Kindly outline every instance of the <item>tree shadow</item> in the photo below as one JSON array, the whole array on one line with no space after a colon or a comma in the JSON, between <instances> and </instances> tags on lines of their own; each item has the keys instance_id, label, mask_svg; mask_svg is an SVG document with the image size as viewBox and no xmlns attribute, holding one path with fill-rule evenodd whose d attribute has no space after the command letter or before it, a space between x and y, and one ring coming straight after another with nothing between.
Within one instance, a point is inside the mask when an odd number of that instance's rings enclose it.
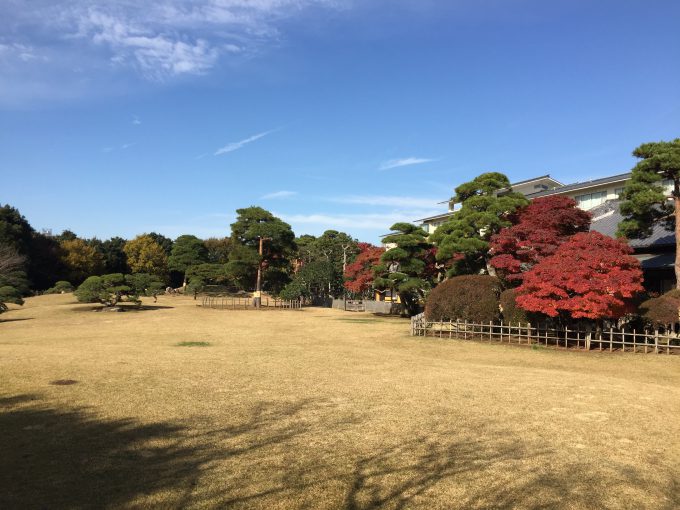
<instances>
[{"instance_id":1,"label":"tree shadow","mask_svg":"<svg viewBox=\"0 0 680 510\"><path fill-rule=\"evenodd\" d=\"M666 484L659 484L657 476L643 475L631 465L596 467L596 458L577 463L556 461L558 452L525 444L521 437L507 437L492 441L476 439L474 435L453 441L448 435L427 434L406 443L383 449L377 453L360 459L356 464L346 499L342 507L348 510L361 510L379 508L401 509L408 508L515 509L594 508L656 508L665 509L680 508L680 493L677 475L671 472ZM527 470L527 464L536 466Z\"/></svg>"},{"instance_id":2,"label":"tree shadow","mask_svg":"<svg viewBox=\"0 0 680 510\"><path fill-rule=\"evenodd\" d=\"M0 323L5 323L12 322L23 321L34 320L34 318L33 317L21 318L15 318L5 319L0 317Z\"/></svg>"},{"instance_id":3,"label":"tree shadow","mask_svg":"<svg viewBox=\"0 0 680 510\"><path fill-rule=\"evenodd\" d=\"M485 423L467 423L464 430L446 430L432 423L432 429L365 444L356 433L366 428L365 416L342 411L331 401L304 399L292 402L258 402L241 417L219 427L212 421L142 423L131 419L102 419L88 409L67 409L48 404L39 394L0 396L0 508L109 508L113 507L200 508L254 507L261 508L344 508L348 510L423 508L497 509L602 508L680 508L680 487L676 472L652 473L638 470L634 464L598 463L598 459L555 451L542 445L538 437L531 440L490 420Z\"/></svg>"},{"instance_id":4,"label":"tree shadow","mask_svg":"<svg viewBox=\"0 0 680 510\"><path fill-rule=\"evenodd\" d=\"M14 395L0 399L0 508L45 508L56 509L120 507L124 506L181 508L200 501L210 506L220 506L229 496L226 486L217 491L195 491L202 477L211 478L211 466L224 461L238 462L240 456L287 442L307 430L304 424L296 422L296 416L313 404L305 401L282 405L262 402L248 419L231 426L203 431L178 423L141 423L131 419L112 420L99 418L87 409L63 409L48 405L37 395Z\"/></svg>"}]
</instances>

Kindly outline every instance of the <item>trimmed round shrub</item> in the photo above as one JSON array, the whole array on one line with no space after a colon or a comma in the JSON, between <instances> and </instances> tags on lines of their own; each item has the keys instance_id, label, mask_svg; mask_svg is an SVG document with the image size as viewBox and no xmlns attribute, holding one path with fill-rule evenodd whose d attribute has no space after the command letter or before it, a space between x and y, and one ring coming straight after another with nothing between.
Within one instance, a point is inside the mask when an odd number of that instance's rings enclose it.
<instances>
[{"instance_id":1,"label":"trimmed round shrub","mask_svg":"<svg viewBox=\"0 0 680 510\"><path fill-rule=\"evenodd\" d=\"M500 305L502 318L505 323L517 323L519 322L523 323L531 322L526 311L518 307L515 300L515 289L507 289L500 294Z\"/></svg>"},{"instance_id":2,"label":"trimmed round shrub","mask_svg":"<svg viewBox=\"0 0 680 510\"><path fill-rule=\"evenodd\" d=\"M53 287L44 291L44 294L56 294L69 293L74 291L74 289L70 282L61 280L63 281L57 281Z\"/></svg>"},{"instance_id":3,"label":"trimmed round shrub","mask_svg":"<svg viewBox=\"0 0 680 510\"><path fill-rule=\"evenodd\" d=\"M501 286L498 278L488 275L465 275L451 278L439 284L429 295L426 302L425 313L427 320L433 321L466 320L471 322L484 323L500 319L499 296L501 292Z\"/></svg>"},{"instance_id":4,"label":"trimmed round shrub","mask_svg":"<svg viewBox=\"0 0 680 510\"><path fill-rule=\"evenodd\" d=\"M680 322L680 289L674 289L658 297L649 299L641 303L639 309L639 313L644 320L655 325L662 325Z\"/></svg>"}]
</instances>

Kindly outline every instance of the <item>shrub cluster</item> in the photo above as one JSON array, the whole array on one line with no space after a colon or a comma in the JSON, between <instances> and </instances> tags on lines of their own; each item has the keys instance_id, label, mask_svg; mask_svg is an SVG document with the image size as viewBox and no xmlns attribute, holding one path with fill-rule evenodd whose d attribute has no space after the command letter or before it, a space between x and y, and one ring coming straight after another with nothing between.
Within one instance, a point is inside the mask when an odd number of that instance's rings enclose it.
<instances>
[{"instance_id":1,"label":"shrub cluster","mask_svg":"<svg viewBox=\"0 0 680 510\"><path fill-rule=\"evenodd\" d=\"M680 289L674 289L658 297L649 299L641 303L639 309L639 313L643 320L654 325L662 325L675 323L680 321Z\"/></svg>"},{"instance_id":2,"label":"shrub cluster","mask_svg":"<svg viewBox=\"0 0 680 510\"><path fill-rule=\"evenodd\" d=\"M517 322L525 323L530 322L530 318L527 312L517 306L515 299L516 294L514 289L507 289L500 294L500 306L502 318L505 323L519 323Z\"/></svg>"},{"instance_id":3,"label":"shrub cluster","mask_svg":"<svg viewBox=\"0 0 680 510\"><path fill-rule=\"evenodd\" d=\"M460 319L478 323L498 320L500 318L499 299L501 291L501 285L498 278L487 275L465 275L451 278L439 284L428 296L425 309L426 318L431 321L454 320Z\"/></svg>"},{"instance_id":4,"label":"shrub cluster","mask_svg":"<svg viewBox=\"0 0 680 510\"><path fill-rule=\"evenodd\" d=\"M74 291L72 284L67 281L61 280L56 282L54 286L44 291L44 294L58 294L69 293Z\"/></svg>"}]
</instances>

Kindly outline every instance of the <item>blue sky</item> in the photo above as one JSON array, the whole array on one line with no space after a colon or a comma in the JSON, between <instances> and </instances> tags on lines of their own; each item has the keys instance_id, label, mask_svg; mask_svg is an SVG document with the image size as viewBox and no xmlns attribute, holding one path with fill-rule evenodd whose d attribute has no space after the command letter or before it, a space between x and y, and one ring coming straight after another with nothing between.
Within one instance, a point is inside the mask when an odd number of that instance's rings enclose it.
<instances>
[{"instance_id":1,"label":"blue sky","mask_svg":"<svg viewBox=\"0 0 680 510\"><path fill-rule=\"evenodd\" d=\"M455 186L484 171L503 171L514 181L548 173L566 183L628 171L635 162L629 153L641 142L680 137L680 5L677 1L383 0L159 0L155 2L59 0L3 1L0 28L0 202L17 206L35 228L70 229L85 237L131 236L152 230L173 237L189 232L202 237L228 235L235 209L259 204L290 222L297 234L318 234L330 228L346 231L362 240L376 242L394 221L413 220L443 211L436 203L449 198Z\"/></svg>"}]
</instances>

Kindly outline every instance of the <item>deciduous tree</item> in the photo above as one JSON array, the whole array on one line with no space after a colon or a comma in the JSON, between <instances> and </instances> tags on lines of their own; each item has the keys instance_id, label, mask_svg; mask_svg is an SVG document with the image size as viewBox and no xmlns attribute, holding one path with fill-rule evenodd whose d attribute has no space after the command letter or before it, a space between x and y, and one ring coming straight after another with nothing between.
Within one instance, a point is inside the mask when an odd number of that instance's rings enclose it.
<instances>
[{"instance_id":1,"label":"deciduous tree","mask_svg":"<svg viewBox=\"0 0 680 510\"><path fill-rule=\"evenodd\" d=\"M358 245L359 253L352 263L348 264L345 270L344 275L345 280L344 285L347 290L353 293L364 296L372 289L375 276L373 270L380 262L380 258L385 251L382 247L375 246L369 243L364 243L360 242Z\"/></svg>"},{"instance_id":2,"label":"deciduous tree","mask_svg":"<svg viewBox=\"0 0 680 510\"><path fill-rule=\"evenodd\" d=\"M167 257L163 248L148 234L138 236L125 244L124 249L130 269L136 273L146 273L155 275L164 280L167 276Z\"/></svg>"},{"instance_id":3,"label":"deciduous tree","mask_svg":"<svg viewBox=\"0 0 680 510\"><path fill-rule=\"evenodd\" d=\"M6 303L11 303L21 305L23 304L22 296L28 289L28 287L24 270L25 257L19 254L15 248L7 244L0 244L0 313L8 310Z\"/></svg>"},{"instance_id":4,"label":"deciduous tree","mask_svg":"<svg viewBox=\"0 0 680 510\"><path fill-rule=\"evenodd\" d=\"M510 219L514 224L491 237L490 246L490 265L496 268L498 275L510 283L520 283L523 274L546 257L554 254L558 247L574 234L589 231L591 214L576 207L576 201L568 197L556 196L535 198L528 206L517 211Z\"/></svg>"},{"instance_id":5,"label":"deciduous tree","mask_svg":"<svg viewBox=\"0 0 680 510\"><path fill-rule=\"evenodd\" d=\"M625 241L613 239L596 232L576 234L557 248L553 255L545 258L524 275L523 283L516 291L516 303L526 311L543 313L551 317L562 317L597 319L620 317L630 310L632 298L642 290L642 272L638 260L631 256L632 250Z\"/></svg>"},{"instance_id":6,"label":"deciduous tree","mask_svg":"<svg viewBox=\"0 0 680 510\"><path fill-rule=\"evenodd\" d=\"M676 250L675 264L676 284L680 289L680 138L667 142L644 143L633 151L634 156L641 159L632 170L631 179L624 189L620 209L625 218L619 225L618 236L634 238L647 237L656 223L662 223L666 228L675 232ZM671 182L670 197L664 186L664 182Z\"/></svg>"},{"instance_id":7,"label":"deciduous tree","mask_svg":"<svg viewBox=\"0 0 680 510\"><path fill-rule=\"evenodd\" d=\"M156 232L152 232L146 235L150 236L157 244L161 246L166 255L166 256L170 256L173 245L173 240Z\"/></svg>"},{"instance_id":8,"label":"deciduous tree","mask_svg":"<svg viewBox=\"0 0 680 510\"><path fill-rule=\"evenodd\" d=\"M69 281L78 284L89 276L99 274L104 268L104 262L100 253L91 245L81 239L73 239L60 242L63 255L63 261L67 269Z\"/></svg>"}]
</instances>

